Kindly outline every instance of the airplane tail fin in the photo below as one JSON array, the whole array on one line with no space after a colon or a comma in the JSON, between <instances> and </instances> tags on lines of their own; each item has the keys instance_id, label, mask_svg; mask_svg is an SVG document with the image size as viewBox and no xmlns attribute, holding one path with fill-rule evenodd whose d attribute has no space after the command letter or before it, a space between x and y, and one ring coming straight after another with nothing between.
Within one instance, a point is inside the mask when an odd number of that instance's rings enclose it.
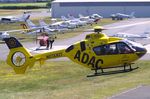
<instances>
[{"instance_id":1,"label":"airplane tail fin","mask_svg":"<svg viewBox=\"0 0 150 99\"><path fill-rule=\"evenodd\" d=\"M45 23L44 20L39 20L40 27L41 26L47 26L49 25Z\"/></svg>"},{"instance_id":2,"label":"airplane tail fin","mask_svg":"<svg viewBox=\"0 0 150 99\"><path fill-rule=\"evenodd\" d=\"M37 26L30 20L28 20L26 21L28 26L30 27L28 28L33 28Z\"/></svg>"},{"instance_id":3,"label":"airplane tail fin","mask_svg":"<svg viewBox=\"0 0 150 99\"><path fill-rule=\"evenodd\" d=\"M145 38L149 38L150 35L149 32L145 32L141 35Z\"/></svg>"},{"instance_id":4,"label":"airplane tail fin","mask_svg":"<svg viewBox=\"0 0 150 99\"><path fill-rule=\"evenodd\" d=\"M5 38L4 40L10 50L9 54L7 58L7 63L13 68L17 75L18 74L24 74L27 68L30 67L30 68L33 67L34 63L35 63L35 59L25 47L23 47L23 46L16 38L12 37L8 38Z\"/></svg>"},{"instance_id":5,"label":"airplane tail fin","mask_svg":"<svg viewBox=\"0 0 150 99\"><path fill-rule=\"evenodd\" d=\"M130 14L131 18L135 18L134 14L135 16L135 12L133 12Z\"/></svg>"},{"instance_id":6,"label":"airplane tail fin","mask_svg":"<svg viewBox=\"0 0 150 99\"><path fill-rule=\"evenodd\" d=\"M61 16L61 20L63 21L67 21L68 20L65 16Z\"/></svg>"},{"instance_id":7,"label":"airplane tail fin","mask_svg":"<svg viewBox=\"0 0 150 99\"><path fill-rule=\"evenodd\" d=\"M20 24L22 28L23 28L26 33L29 32L30 32L30 30L28 26L24 23L22 24Z\"/></svg>"},{"instance_id":8,"label":"airplane tail fin","mask_svg":"<svg viewBox=\"0 0 150 99\"><path fill-rule=\"evenodd\" d=\"M71 20L75 19L74 16L73 16L70 14L68 14L68 18Z\"/></svg>"},{"instance_id":9,"label":"airplane tail fin","mask_svg":"<svg viewBox=\"0 0 150 99\"><path fill-rule=\"evenodd\" d=\"M85 17L81 14L77 15L79 16L79 18Z\"/></svg>"},{"instance_id":10,"label":"airplane tail fin","mask_svg":"<svg viewBox=\"0 0 150 99\"><path fill-rule=\"evenodd\" d=\"M30 15L28 14L23 14L22 19L26 22L30 17Z\"/></svg>"}]
</instances>

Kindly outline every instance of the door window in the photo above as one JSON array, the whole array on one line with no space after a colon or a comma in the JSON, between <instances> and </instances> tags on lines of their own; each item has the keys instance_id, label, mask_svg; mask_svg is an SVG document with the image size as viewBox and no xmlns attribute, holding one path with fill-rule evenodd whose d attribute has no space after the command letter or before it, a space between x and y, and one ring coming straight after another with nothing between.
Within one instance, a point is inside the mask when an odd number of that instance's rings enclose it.
<instances>
[{"instance_id":1,"label":"door window","mask_svg":"<svg viewBox=\"0 0 150 99\"><path fill-rule=\"evenodd\" d=\"M94 51L96 55L109 55L118 54L118 50L117 49L116 44L108 44L110 45L105 45L94 47L93 50Z\"/></svg>"}]
</instances>

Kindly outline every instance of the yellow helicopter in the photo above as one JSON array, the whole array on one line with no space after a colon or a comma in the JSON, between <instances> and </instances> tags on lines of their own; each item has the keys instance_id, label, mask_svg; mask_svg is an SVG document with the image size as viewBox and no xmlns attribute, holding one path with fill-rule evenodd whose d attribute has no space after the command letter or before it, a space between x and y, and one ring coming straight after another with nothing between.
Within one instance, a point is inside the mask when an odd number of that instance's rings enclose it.
<instances>
[{"instance_id":1,"label":"yellow helicopter","mask_svg":"<svg viewBox=\"0 0 150 99\"><path fill-rule=\"evenodd\" d=\"M45 60L63 57L67 57L71 60L81 65L91 69L95 71L94 75L96 75L99 73L97 72L100 68L103 74L103 69L118 67L123 66L125 71L127 66L128 66L130 70L132 70L132 66L131 68L132 63L140 58L144 55L146 54L147 50L140 44L120 38L114 37L108 37L106 34L102 33L103 27L98 26L94 28L94 33L93 33L86 35L85 39L81 41L71 45L68 48L54 51L50 52L40 53L41 54L32 55L17 39L13 37L7 38L4 39L7 45L10 50L9 54L7 58L7 62L14 70L17 74L21 74L25 73L26 69L29 68L33 67L35 62L38 61L42 64L43 64Z\"/></svg>"}]
</instances>

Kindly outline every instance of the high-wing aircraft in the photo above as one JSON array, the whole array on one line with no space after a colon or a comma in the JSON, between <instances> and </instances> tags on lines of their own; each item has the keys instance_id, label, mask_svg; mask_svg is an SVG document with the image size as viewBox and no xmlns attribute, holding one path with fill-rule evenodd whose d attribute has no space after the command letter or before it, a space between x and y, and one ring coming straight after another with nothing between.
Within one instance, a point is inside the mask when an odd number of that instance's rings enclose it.
<instances>
[{"instance_id":1,"label":"high-wing aircraft","mask_svg":"<svg viewBox=\"0 0 150 99\"><path fill-rule=\"evenodd\" d=\"M136 34L124 33L117 33L112 36L117 37L123 38L134 41L138 39L149 39L149 32L146 32L140 35Z\"/></svg>"},{"instance_id":2,"label":"high-wing aircraft","mask_svg":"<svg viewBox=\"0 0 150 99\"><path fill-rule=\"evenodd\" d=\"M49 28L45 26L36 25L30 20L28 20L26 21L27 25L26 24L22 24L20 25L24 28L22 29L28 29L26 30L27 34L31 34L35 35L36 33L40 33L45 32L49 34L52 34L57 30Z\"/></svg>"},{"instance_id":3,"label":"high-wing aircraft","mask_svg":"<svg viewBox=\"0 0 150 99\"><path fill-rule=\"evenodd\" d=\"M121 13L112 14L110 15L113 21L114 20L122 20L126 18L135 18L134 13L133 11L130 15Z\"/></svg>"},{"instance_id":4,"label":"high-wing aircraft","mask_svg":"<svg viewBox=\"0 0 150 99\"><path fill-rule=\"evenodd\" d=\"M7 45L10 50L9 54L7 58L7 62L14 70L17 74L24 74L27 68L32 68L34 65L36 61L38 61L42 64L43 64L45 60L58 58L61 57L67 57L71 60L83 66L95 71L94 75L98 75L98 71L99 69L103 72L104 69L112 68L117 67L121 67L121 65L124 69L124 71L133 69L131 66L132 63L140 58L144 55L145 55L147 51L141 44L133 43L134 42L128 40L124 40L120 38L114 37L110 37L100 32L104 29L100 27L95 27L95 30L94 28L95 33L93 33L86 35L85 39L78 42L67 47L68 48L54 50L49 52L41 53L34 55L31 54L16 38L12 37L4 39ZM129 69L126 67L130 67Z\"/></svg>"},{"instance_id":5,"label":"high-wing aircraft","mask_svg":"<svg viewBox=\"0 0 150 99\"><path fill-rule=\"evenodd\" d=\"M9 23L20 22L24 22L30 18L30 15L28 14L24 14L20 17L11 16L1 17L0 19L0 23Z\"/></svg>"}]
</instances>

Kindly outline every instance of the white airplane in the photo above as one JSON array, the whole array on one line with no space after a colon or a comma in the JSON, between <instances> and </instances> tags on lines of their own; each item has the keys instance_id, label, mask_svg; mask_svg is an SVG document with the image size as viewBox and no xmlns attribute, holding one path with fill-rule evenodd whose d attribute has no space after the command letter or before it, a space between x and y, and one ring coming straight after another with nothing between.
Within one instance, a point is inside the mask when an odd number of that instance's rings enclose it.
<instances>
[{"instance_id":1,"label":"white airplane","mask_svg":"<svg viewBox=\"0 0 150 99\"><path fill-rule=\"evenodd\" d=\"M87 22L87 24L91 24L95 22L96 24L100 19L104 18L103 17L97 14L93 14L90 16L84 16L80 14L79 13L79 18L82 22L82 20Z\"/></svg>"},{"instance_id":2,"label":"white airplane","mask_svg":"<svg viewBox=\"0 0 150 99\"><path fill-rule=\"evenodd\" d=\"M27 29L20 29L16 30L10 30L4 31L0 31L0 40L4 40L2 39L6 38L10 37L9 33L16 32L20 32L25 30Z\"/></svg>"},{"instance_id":3,"label":"white airplane","mask_svg":"<svg viewBox=\"0 0 150 99\"><path fill-rule=\"evenodd\" d=\"M95 20L95 19L89 17L91 16L84 16L80 14L79 15L79 19L82 21L86 21L87 24L93 24Z\"/></svg>"},{"instance_id":4,"label":"white airplane","mask_svg":"<svg viewBox=\"0 0 150 99\"><path fill-rule=\"evenodd\" d=\"M78 26L76 25L78 24L67 21L62 21L60 25L61 26L65 28L72 29L76 28Z\"/></svg>"},{"instance_id":5,"label":"white airplane","mask_svg":"<svg viewBox=\"0 0 150 99\"><path fill-rule=\"evenodd\" d=\"M0 32L0 40L4 40L2 39L10 37L8 33L6 32Z\"/></svg>"},{"instance_id":6,"label":"white airplane","mask_svg":"<svg viewBox=\"0 0 150 99\"><path fill-rule=\"evenodd\" d=\"M22 29L26 29L27 34L31 34L35 35L36 33L40 33L45 32L49 34L53 34L53 32L57 31L54 29L49 28L43 25L44 26L36 25L30 20L28 20L26 21L27 25L26 24L22 24L20 25L24 28Z\"/></svg>"},{"instance_id":7,"label":"white airplane","mask_svg":"<svg viewBox=\"0 0 150 99\"><path fill-rule=\"evenodd\" d=\"M92 14L90 17L94 19L102 19L104 17L99 15L100 14Z\"/></svg>"},{"instance_id":8,"label":"white airplane","mask_svg":"<svg viewBox=\"0 0 150 99\"><path fill-rule=\"evenodd\" d=\"M74 18L73 16L68 16L69 18L64 17L66 16L61 16L62 21L66 21L70 23L71 24L76 24L77 27L81 26L85 26L86 25L86 21L82 21L78 18Z\"/></svg>"},{"instance_id":9,"label":"white airplane","mask_svg":"<svg viewBox=\"0 0 150 99\"><path fill-rule=\"evenodd\" d=\"M55 30L57 32L65 32L65 31L69 29L63 25L62 26L62 22L58 22L51 24L47 24L43 21L45 20L39 20L39 23L41 27L49 28Z\"/></svg>"},{"instance_id":10,"label":"white airplane","mask_svg":"<svg viewBox=\"0 0 150 99\"><path fill-rule=\"evenodd\" d=\"M134 41L138 39L149 39L150 37L149 36L149 32L144 32L144 33L140 35L136 34L122 33L118 33L113 35L114 37L118 37L123 38Z\"/></svg>"},{"instance_id":11,"label":"white airplane","mask_svg":"<svg viewBox=\"0 0 150 99\"><path fill-rule=\"evenodd\" d=\"M0 19L0 23L9 23L20 22L24 22L30 18L30 15L28 14L24 14L20 17L11 16L1 17Z\"/></svg>"},{"instance_id":12,"label":"white airplane","mask_svg":"<svg viewBox=\"0 0 150 99\"><path fill-rule=\"evenodd\" d=\"M121 13L112 14L110 15L113 21L114 20L122 20L126 18L135 18L134 13L133 11L130 15Z\"/></svg>"},{"instance_id":13,"label":"white airplane","mask_svg":"<svg viewBox=\"0 0 150 99\"><path fill-rule=\"evenodd\" d=\"M57 19L56 18L52 18L51 21L53 23L57 22Z\"/></svg>"}]
</instances>

